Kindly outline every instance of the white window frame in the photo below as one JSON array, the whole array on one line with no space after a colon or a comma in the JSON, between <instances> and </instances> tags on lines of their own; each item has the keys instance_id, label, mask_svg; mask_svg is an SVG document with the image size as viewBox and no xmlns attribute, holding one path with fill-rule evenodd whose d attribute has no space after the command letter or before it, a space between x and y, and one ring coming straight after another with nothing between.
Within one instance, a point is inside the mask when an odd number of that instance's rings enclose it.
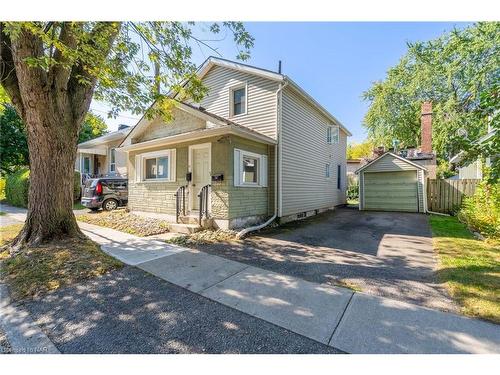
<instances>
[{"instance_id":1,"label":"white window frame","mask_svg":"<svg viewBox=\"0 0 500 375\"><path fill-rule=\"evenodd\" d=\"M139 182L151 183L166 182L175 182L176 178L176 149L169 149L166 150L144 153L136 155L136 181ZM146 179L146 160L156 158L156 159L162 157L168 157L168 178L154 178Z\"/></svg>"},{"instance_id":2,"label":"white window frame","mask_svg":"<svg viewBox=\"0 0 500 375\"><path fill-rule=\"evenodd\" d=\"M109 172L112 173L116 173L116 148L110 148L109 155ZM114 159L115 159L113 163L113 151L114 153Z\"/></svg>"},{"instance_id":3,"label":"white window frame","mask_svg":"<svg viewBox=\"0 0 500 375\"><path fill-rule=\"evenodd\" d=\"M267 187L268 185L267 177L268 169L268 159L267 155L259 154L244 150L234 148L234 173L233 178L234 182L234 186L241 187ZM244 182L243 160L245 157L257 159L257 182Z\"/></svg>"},{"instance_id":4,"label":"white window frame","mask_svg":"<svg viewBox=\"0 0 500 375\"><path fill-rule=\"evenodd\" d=\"M331 163L326 163L325 166L325 177L326 179L330 179L332 174L331 167Z\"/></svg>"},{"instance_id":5,"label":"white window frame","mask_svg":"<svg viewBox=\"0 0 500 375\"><path fill-rule=\"evenodd\" d=\"M330 144L339 144L340 136L340 130L339 126L333 126L329 127L333 130L331 130Z\"/></svg>"},{"instance_id":6,"label":"white window frame","mask_svg":"<svg viewBox=\"0 0 500 375\"><path fill-rule=\"evenodd\" d=\"M248 86L246 82L229 87L229 92L229 116L232 117L236 117L246 115L248 110ZM241 89L244 88L245 90L245 101L244 112L239 114L235 114L234 111L234 92L237 90Z\"/></svg>"},{"instance_id":7,"label":"white window frame","mask_svg":"<svg viewBox=\"0 0 500 375\"><path fill-rule=\"evenodd\" d=\"M92 174L92 160L90 156L88 156L82 155L82 162L81 173L90 174ZM85 171L85 159L88 159L89 161L89 170L87 171Z\"/></svg>"}]
</instances>

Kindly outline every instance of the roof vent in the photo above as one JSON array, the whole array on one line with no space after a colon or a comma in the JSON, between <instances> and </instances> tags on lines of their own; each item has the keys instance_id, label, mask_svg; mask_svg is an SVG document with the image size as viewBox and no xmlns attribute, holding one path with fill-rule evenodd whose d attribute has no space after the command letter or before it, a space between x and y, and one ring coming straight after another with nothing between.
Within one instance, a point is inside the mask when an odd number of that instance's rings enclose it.
<instances>
[{"instance_id":1,"label":"roof vent","mask_svg":"<svg viewBox=\"0 0 500 375\"><path fill-rule=\"evenodd\" d=\"M124 129L128 128L131 126L124 124L119 124L118 127L118 131L120 131Z\"/></svg>"}]
</instances>

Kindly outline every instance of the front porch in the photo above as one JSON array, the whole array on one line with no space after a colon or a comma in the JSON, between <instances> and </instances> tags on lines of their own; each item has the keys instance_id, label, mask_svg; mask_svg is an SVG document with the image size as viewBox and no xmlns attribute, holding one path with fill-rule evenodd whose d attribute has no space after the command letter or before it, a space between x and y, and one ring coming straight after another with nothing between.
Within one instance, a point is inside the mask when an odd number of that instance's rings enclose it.
<instances>
[{"instance_id":1,"label":"front porch","mask_svg":"<svg viewBox=\"0 0 500 375\"><path fill-rule=\"evenodd\" d=\"M128 206L131 211L144 214L152 214L170 222L174 231L191 232L208 227L224 229L242 228L262 222L274 213L272 190L268 187L272 182L268 166L273 160L274 146L232 134L223 134L219 136L204 138L141 150L129 150L129 195Z\"/></svg>"}]
</instances>

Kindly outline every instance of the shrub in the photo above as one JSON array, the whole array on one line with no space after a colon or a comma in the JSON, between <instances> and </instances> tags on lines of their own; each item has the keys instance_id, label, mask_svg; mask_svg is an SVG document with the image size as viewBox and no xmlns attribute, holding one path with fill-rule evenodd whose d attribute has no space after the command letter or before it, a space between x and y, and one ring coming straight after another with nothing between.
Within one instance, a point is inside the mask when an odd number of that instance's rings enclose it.
<instances>
[{"instance_id":1,"label":"shrub","mask_svg":"<svg viewBox=\"0 0 500 375\"><path fill-rule=\"evenodd\" d=\"M75 201L79 200L81 196L81 176L80 172L76 171L74 173L74 179L73 196Z\"/></svg>"},{"instance_id":2,"label":"shrub","mask_svg":"<svg viewBox=\"0 0 500 375\"><path fill-rule=\"evenodd\" d=\"M359 185L352 185L348 187L347 192L347 199L352 200L357 200L359 197Z\"/></svg>"},{"instance_id":3,"label":"shrub","mask_svg":"<svg viewBox=\"0 0 500 375\"><path fill-rule=\"evenodd\" d=\"M484 181L479 184L473 196L465 198L458 214L459 220L466 224L473 230L479 232L487 237L494 238L500 238L500 184L489 184Z\"/></svg>"},{"instance_id":4,"label":"shrub","mask_svg":"<svg viewBox=\"0 0 500 375\"><path fill-rule=\"evenodd\" d=\"M29 179L29 169L23 168L7 176L6 180L5 191L6 200L14 206L21 207L27 207L28 201Z\"/></svg>"},{"instance_id":5,"label":"shrub","mask_svg":"<svg viewBox=\"0 0 500 375\"><path fill-rule=\"evenodd\" d=\"M6 179L4 177L0 177L0 200L6 199L5 198L5 189Z\"/></svg>"},{"instance_id":6,"label":"shrub","mask_svg":"<svg viewBox=\"0 0 500 375\"><path fill-rule=\"evenodd\" d=\"M7 176L5 187L5 196L7 201L14 206L21 207L27 207L28 203L29 179L29 169L23 168L16 172ZM74 199L77 200L80 198L80 192L81 188L80 184L81 178L79 172L75 171L74 176L74 187L73 191Z\"/></svg>"}]
</instances>

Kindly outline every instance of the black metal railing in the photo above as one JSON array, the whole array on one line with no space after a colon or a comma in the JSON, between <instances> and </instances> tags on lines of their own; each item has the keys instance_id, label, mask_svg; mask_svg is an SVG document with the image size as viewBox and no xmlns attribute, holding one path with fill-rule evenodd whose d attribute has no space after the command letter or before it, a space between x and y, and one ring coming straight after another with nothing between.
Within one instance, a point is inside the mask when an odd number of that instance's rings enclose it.
<instances>
[{"instance_id":1,"label":"black metal railing","mask_svg":"<svg viewBox=\"0 0 500 375\"><path fill-rule=\"evenodd\" d=\"M201 227L203 217L207 218L208 220L209 214L209 207L208 209L209 197L210 189L211 185L209 184L202 187L198 195L199 201L199 224Z\"/></svg>"},{"instance_id":2,"label":"black metal railing","mask_svg":"<svg viewBox=\"0 0 500 375\"><path fill-rule=\"evenodd\" d=\"M180 186L176 191L175 195L176 201L176 223L179 223L179 217L181 213L184 217L186 213L185 205L186 207L186 197L185 199L186 193L186 186Z\"/></svg>"}]
</instances>

